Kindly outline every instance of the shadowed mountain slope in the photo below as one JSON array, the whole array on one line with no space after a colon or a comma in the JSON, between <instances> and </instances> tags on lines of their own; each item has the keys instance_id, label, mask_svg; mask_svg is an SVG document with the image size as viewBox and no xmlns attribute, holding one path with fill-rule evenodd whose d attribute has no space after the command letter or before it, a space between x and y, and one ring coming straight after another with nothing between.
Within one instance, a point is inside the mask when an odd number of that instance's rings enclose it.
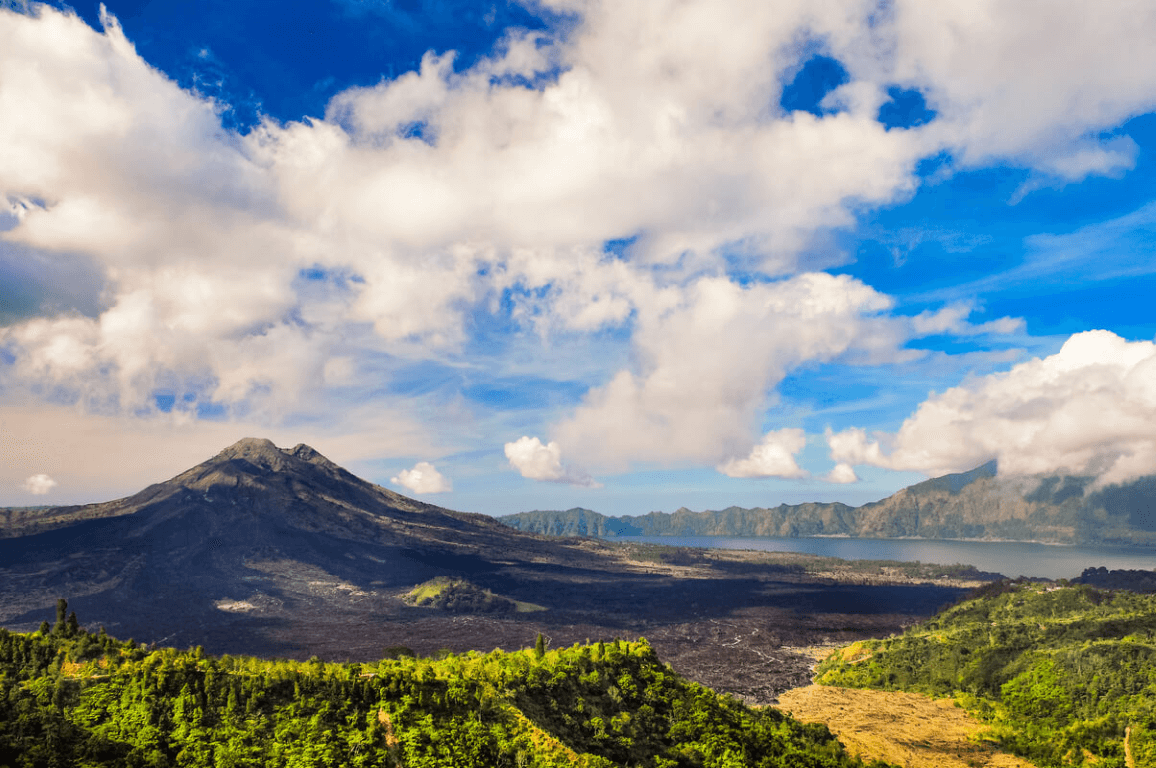
<instances>
[{"instance_id":1,"label":"shadowed mountain slope","mask_svg":"<svg viewBox=\"0 0 1156 768\"><path fill-rule=\"evenodd\" d=\"M1123 544L1156 547L1156 477L1146 477L1124 484L1097 488L1090 476L1000 477L994 460L968 472L931 479L901 490L885 499L855 508L841 503L813 503L749 509L737 507L699 512L682 508L673 513L653 512L645 515L608 517L586 509L524 512L499 518L504 524L528 532L569 536L661 535L754 537L847 536L867 538L991 539L1073 544Z\"/></svg>"},{"instance_id":2,"label":"shadowed mountain slope","mask_svg":"<svg viewBox=\"0 0 1156 768\"><path fill-rule=\"evenodd\" d=\"M0 548L0 621L17 624L65 596L87 617L106 624L120 636L156 636L161 629L179 636L198 626L219 628L224 617L240 623L273 622L290 616L305 604L325 605L333 597L344 607L367 601L375 590L407 588L438 575L475 576L515 563L599 564L597 553L511 530L489 516L457 512L416 501L358 478L304 444L281 450L268 440L244 439L190 470L129 497L112 502L29 513L5 529Z\"/></svg>"},{"instance_id":3,"label":"shadowed mountain slope","mask_svg":"<svg viewBox=\"0 0 1156 768\"><path fill-rule=\"evenodd\" d=\"M424 543L483 544L496 535L505 547L510 535L488 516L456 512L416 501L356 477L305 444L282 450L266 439L245 438L217 455L165 482L158 483L124 499L98 504L36 510L8 510L0 535L9 537L74 526L77 522L132 516L126 532L134 538L167 531L176 524L190 539L205 539L213 528L257 542L279 530L322 532L345 538L369 538L382 543L403 543L415 537Z\"/></svg>"}]
</instances>

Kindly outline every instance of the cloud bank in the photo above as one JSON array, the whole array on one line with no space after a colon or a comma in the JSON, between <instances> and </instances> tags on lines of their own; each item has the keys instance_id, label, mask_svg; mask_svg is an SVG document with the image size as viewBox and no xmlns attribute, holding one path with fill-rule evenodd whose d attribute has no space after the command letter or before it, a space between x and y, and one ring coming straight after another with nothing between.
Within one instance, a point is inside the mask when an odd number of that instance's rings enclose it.
<instances>
[{"instance_id":1,"label":"cloud bank","mask_svg":"<svg viewBox=\"0 0 1156 768\"><path fill-rule=\"evenodd\" d=\"M1061 473L1098 476L1100 483L1121 482L1156 471L1156 344L1146 341L1129 341L1103 330L1074 334L1056 354L1020 364L1005 373L993 374L931 396L892 434L867 435L865 430L853 429L827 434L831 457L841 463L920 471L932 475L970 469L993 458L998 460L1000 472L1011 474Z\"/></svg>"},{"instance_id":2,"label":"cloud bank","mask_svg":"<svg viewBox=\"0 0 1156 768\"><path fill-rule=\"evenodd\" d=\"M928 334L1003 334L1023 329L1013 317L971 325L968 307L954 305L910 319L891 316L891 299L861 282L820 271L844 260L829 233L854 226L859 211L908 199L918 187L921 158L949 156L949 170L1005 161L1031 170L1039 184L1063 184L1131 169L1137 146L1114 127L1156 105L1156 8L1106 4L1089 24L1085 2L921 3L641 1L544 3L572 14L573 24L553 32L513 30L491 55L455 71L452 51L429 52L416 71L335 96L323 119L261 124L245 134L223 128L218 104L181 88L143 61L110 14L99 33L68 13L40 6L25 14L0 8L0 114L21 116L0 125L0 263L35 260L76 279L54 296L39 297L0 328L0 382L9 392L124 418L155 413L158 392L180 413L276 424L343 387L369 393L407 362L474 359L480 315L543 339L617 333L626 354L609 357L575 409L543 415L551 441L506 443L506 456L525 477L556 482L592 482L561 465L561 451L581 465L612 472L647 463L719 466L728 474L796 476L790 443L759 443L763 417L786 373L817 361L875 363L904 359L906 342ZM961 448L930 449L905 424L889 454L865 437L833 436L832 450L847 461L936 470L991 453L982 427L999 419L955 419ZM815 113L780 108L784 86L816 50L840 61L849 75ZM1105 464L1116 474L1147 464L1148 444L1125 428L1115 459L1071 436L1042 464ZM877 118L895 86L921 92L935 117L921 126L887 128ZM921 407L912 424L956 408L946 393ZM1110 437L1102 427L1076 419L1096 441ZM566 381L565 365L534 373ZM1085 380L1066 377L1075 401ZM373 358L371 373L349 361Z\"/></svg>"}]
</instances>

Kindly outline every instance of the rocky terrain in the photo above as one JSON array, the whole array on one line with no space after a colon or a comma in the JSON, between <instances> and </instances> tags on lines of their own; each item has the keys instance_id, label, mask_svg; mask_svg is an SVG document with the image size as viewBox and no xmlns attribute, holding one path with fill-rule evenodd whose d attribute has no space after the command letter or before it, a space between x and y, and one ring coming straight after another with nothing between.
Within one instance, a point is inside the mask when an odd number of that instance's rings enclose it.
<instances>
[{"instance_id":1,"label":"rocky terrain","mask_svg":"<svg viewBox=\"0 0 1156 768\"><path fill-rule=\"evenodd\" d=\"M885 499L858 507L837 503L811 503L752 509L733 507L716 511L694 512L683 507L673 513L653 512L646 515L609 517L587 509L524 512L501 517L500 521L520 530L553 535L600 536L643 535L792 537L834 535L868 538L987 539L1069 544L1117 544L1156 547L1156 476L1141 478L1126 484L1097 488L1092 477L1002 477L993 461L968 472L938 477L903 489Z\"/></svg>"},{"instance_id":2,"label":"rocky terrain","mask_svg":"<svg viewBox=\"0 0 1156 768\"><path fill-rule=\"evenodd\" d=\"M56 599L64 596L89 628L102 625L119 637L179 647L202 645L208 652L341 660L376 660L389 646L406 646L419 653L527 647L541 631L554 646L589 640L647 637L663 658L689 677L756 702L772 702L779 691L807 682L813 660L804 648L890 634L962 596L970 584L950 574L853 570L771 553L682 552L581 539L556 539L517 531L486 516L456 512L416 501L355 477L305 445L283 450L266 440L245 439L178 476L119 501L78 507L16 511L0 529L0 626L29 631L53 616ZM547 609L526 613L464 614L408 605L403 598L414 586L440 576L464 579L499 596Z\"/></svg>"}]
</instances>

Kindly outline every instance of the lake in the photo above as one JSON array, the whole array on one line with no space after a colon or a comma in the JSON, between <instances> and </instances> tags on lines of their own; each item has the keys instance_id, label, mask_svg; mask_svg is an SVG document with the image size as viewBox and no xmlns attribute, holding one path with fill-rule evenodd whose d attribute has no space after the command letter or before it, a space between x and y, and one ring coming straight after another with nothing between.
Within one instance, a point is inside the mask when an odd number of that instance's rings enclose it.
<instances>
[{"instance_id":1,"label":"lake","mask_svg":"<svg viewBox=\"0 0 1156 768\"><path fill-rule=\"evenodd\" d=\"M970 564L981 570L1012 576L1039 577L1053 579L1078 577L1087 567L1152 570L1156 567L1156 551L1127 547L1050 545L1033 543L939 540L885 539L866 539L823 537L781 538L690 536L617 536L606 540L638 541L678 546L808 553L845 559L888 560L942 564Z\"/></svg>"}]
</instances>

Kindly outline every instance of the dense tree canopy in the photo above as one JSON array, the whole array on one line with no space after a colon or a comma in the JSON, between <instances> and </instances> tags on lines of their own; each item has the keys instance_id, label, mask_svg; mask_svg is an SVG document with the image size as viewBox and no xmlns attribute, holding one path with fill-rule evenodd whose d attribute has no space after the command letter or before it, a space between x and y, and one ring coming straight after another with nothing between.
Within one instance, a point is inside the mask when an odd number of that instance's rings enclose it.
<instances>
[{"instance_id":1,"label":"dense tree canopy","mask_svg":"<svg viewBox=\"0 0 1156 768\"><path fill-rule=\"evenodd\" d=\"M823 726L801 724L773 709L754 710L679 677L659 661L645 640L535 651L452 654L437 660L404 655L367 665L206 656L201 648L151 650L79 629L18 634L0 630L0 766L286 766L408 766L614 767L823 768L859 766Z\"/></svg>"}]
</instances>

